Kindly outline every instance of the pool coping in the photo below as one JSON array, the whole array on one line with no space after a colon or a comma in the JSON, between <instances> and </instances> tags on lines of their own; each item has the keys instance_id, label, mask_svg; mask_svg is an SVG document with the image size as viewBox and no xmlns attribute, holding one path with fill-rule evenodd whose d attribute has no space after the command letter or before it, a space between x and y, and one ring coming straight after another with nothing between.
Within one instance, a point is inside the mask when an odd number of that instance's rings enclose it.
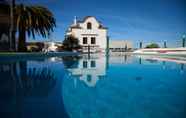
<instances>
[{"instance_id":1,"label":"pool coping","mask_svg":"<svg viewBox=\"0 0 186 118\"><path fill-rule=\"evenodd\" d=\"M29 53L25 52L0 52L0 57L28 57L32 56L36 57L39 56L46 57L61 56L76 56L81 54L77 52L47 52L49 53L41 52L27 52Z\"/></svg>"},{"instance_id":2,"label":"pool coping","mask_svg":"<svg viewBox=\"0 0 186 118\"><path fill-rule=\"evenodd\" d=\"M140 55L144 56L142 55L147 56L151 56L164 57L181 57L186 59L186 54L146 54L142 53L144 54L140 53L132 53L132 55Z\"/></svg>"},{"instance_id":3,"label":"pool coping","mask_svg":"<svg viewBox=\"0 0 186 118\"><path fill-rule=\"evenodd\" d=\"M36 57L40 56L44 57L48 57L61 56L78 56L84 53L76 52L70 52L66 51L64 52L46 52L48 53L42 52L0 52L0 57L33 57L31 56ZM124 54L138 55L141 56L139 55L150 56L165 57L181 57L186 59L186 54L149 54L139 53L135 53L129 52L131 53L121 53Z\"/></svg>"}]
</instances>

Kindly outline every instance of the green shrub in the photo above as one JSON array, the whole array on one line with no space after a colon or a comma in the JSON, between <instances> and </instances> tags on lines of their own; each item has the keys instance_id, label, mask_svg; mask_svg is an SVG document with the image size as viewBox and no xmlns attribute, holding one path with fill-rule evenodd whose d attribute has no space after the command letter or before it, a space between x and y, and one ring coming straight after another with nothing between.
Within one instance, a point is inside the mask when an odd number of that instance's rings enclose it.
<instances>
[{"instance_id":1,"label":"green shrub","mask_svg":"<svg viewBox=\"0 0 186 118\"><path fill-rule=\"evenodd\" d=\"M76 38L72 36L70 36L66 37L66 38L63 42L63 46L64 50L70 51L75 50L81 49L81 46L79 44L79 40Z\"/></svg>"},{"instance_id":2,"label":"green shrub","mask_svg":"<svg viewBox=\"0 0 186 118\"><path fill-rule=\"evenodd\" d=\"M144 48L159 48L160 46L159 45L155 43L152 43L148 45Z\"/></svg>"}]
</instances>

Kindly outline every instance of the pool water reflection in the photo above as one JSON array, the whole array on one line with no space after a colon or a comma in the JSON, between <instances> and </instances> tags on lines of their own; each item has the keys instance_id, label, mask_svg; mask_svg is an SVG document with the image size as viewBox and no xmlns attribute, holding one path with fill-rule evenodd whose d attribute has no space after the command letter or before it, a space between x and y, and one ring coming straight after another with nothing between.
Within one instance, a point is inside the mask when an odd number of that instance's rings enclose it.
<instances>
[{"instance_id":1,"label":"pool water reflection","mask_svg":"<svg viewBox=\"0 0 186 118\"><path fill-rule=\"evenodd\" d=\"M14 59L10 58L0 58L0 118L10 118L14 117L19 118L39 118L43 117L48 118L69 118L141 118L185 118L186 94L186 65L183 63L175 63L170 61L154 59L146 57L138 57L130 55L109 56L105 56L102 54L97 54L93 55L89 55L71 56L46 58L42 57L36 58L32 57L19 59L21 58Z\"/></svg>"}]
</instances>

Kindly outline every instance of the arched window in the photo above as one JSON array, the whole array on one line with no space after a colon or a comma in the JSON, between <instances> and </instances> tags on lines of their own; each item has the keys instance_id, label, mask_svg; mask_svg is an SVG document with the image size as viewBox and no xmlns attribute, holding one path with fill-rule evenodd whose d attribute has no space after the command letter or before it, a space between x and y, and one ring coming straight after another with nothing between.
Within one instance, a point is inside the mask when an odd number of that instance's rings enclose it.
<instances>
[{"instance_id":1,"label":"arched window","mask_svg":"<svg viewBox=\"0 0 186 118\"><path fill-rule=\"evenodd\" d=\"M92 29L92 25L89 21L87 24L87 29Z\"/></svg>"}]
</instances>

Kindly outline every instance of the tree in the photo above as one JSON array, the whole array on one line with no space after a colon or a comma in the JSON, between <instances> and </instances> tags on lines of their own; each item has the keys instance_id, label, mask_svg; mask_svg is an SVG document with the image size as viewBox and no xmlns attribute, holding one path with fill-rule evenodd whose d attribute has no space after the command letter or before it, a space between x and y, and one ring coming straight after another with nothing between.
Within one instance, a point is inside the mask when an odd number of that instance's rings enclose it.
<instances>
[{"instance_id":1,"label":"tree","mask_svg":"<svg viewBox=\"0 0 186 118\"><path fill-rule=\"evenodd\" d=\"M159 45L155 43L152 43L148 45L147 44L146 48L159 48Z\"/></svg>"},{"instance_id":2,"label":"tree","mask_svg":"<svg viewBox=\"0 0 186 118\"><path fill-rule=\"evenodd\" d=\"M10 39L11 37L10 49L14 51L16 51L16 35L15 37L16 33L16 29L14 19L15 5L15 0L12 0L10 11L11 12L10 15L11 22L10 20L11 24L11 28L10 26L11 31L10 34L11 32L11 36Z\"/></svg>"},{"instance_id":3,"label":"tree","mask_svg":"<svg viewBox=\"0 0 186 118\"><path fill-rule=\"evenodd\" d=\"M165 40L164 43L164 48L167 48L167 44Z\"/></svg>"},{"instance_id":4,"label":"tree","mask_svg":"<svg viewBox=\"0 0 186 118\"><path fill-rule=\"evenodd\" d=\"M14 16L16 24L16 28L18 31L18 51L23 52L27 51L26 44L26 36L30 37L32 35L33 38L35 38L35 34L38 34L45 38L49 36L50 32L52 32L54 27L56 26L55 18L54 18L52 13L46 8L41 6L26 6L22 4L15 6L15 12Z\"/></svg>"},{"instance_id":5,"label":"tree","mask_svg":"<svg viewBox=\"0 0 186 118\"><path fill-rule=\"evenodd\" d=\"M140 46L140 50L143 46L142 42L140 42L139 46L140 44L139 48Z\"/></svg>"},{"instance_id":6,"label":"tree","mask_svg":"<svg viewBox=\"0 0 186 118\"><path fill-rule=\"evenodd\" d=\"M10 48L10 42L9 38L10 39L9 35L10 27L10 23L9 19L10 15L9 16L10 8L8 2L7 2L4 0L0 0L0 51L8 51Z\"/></svg>"},{"instance_id":7,"label":"tree","mask_svg":"<svg viewBox=\"0 0 186 118\"><path fill-rule=\"evenodd\" d=\"M185 47L185 43L186 39L185 38L186 36L184 35L183 34L182 41L182 47Z\"/></svg>"},{"instance_id":8,"label":"tree","mask_svg":"<svg viewBox=\"0 0 186 118\"><path fill-rule=\"evenodd\" d=\"M64 50L70 51L75 50L81 49L81 46L79 44L79 40L73 36L67 36L65 40L63 42L63 46Z\"/></svg>"}]
</instances>

